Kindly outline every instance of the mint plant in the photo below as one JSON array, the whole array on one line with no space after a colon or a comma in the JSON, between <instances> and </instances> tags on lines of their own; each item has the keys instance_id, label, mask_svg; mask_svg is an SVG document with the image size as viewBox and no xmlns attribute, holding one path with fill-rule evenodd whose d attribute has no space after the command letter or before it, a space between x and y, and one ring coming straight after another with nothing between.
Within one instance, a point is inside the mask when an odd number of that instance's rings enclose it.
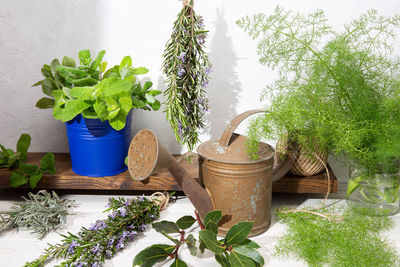
<instances>
[{"instance_id":1,"label":"mint plant","mask_svg":"<svg viewBox=\"0 0 400 267\"><path fill-rule=\"evenodd\" d=\"M19 139L17 143L17 151L15 152L11 149L7 149L2 145L0 144L1 151L0 152L0 168L8 168L13 170L9 178L9 183L11 187L17 187L29 183L30 187L34 189L45 173L55 174L56 170L54 154L50 152L46 154L41 158L40 162L40 166L32 164L28 164L24 163L27 158L27 152L31 142L31 138L29 134L22 134Z\"/></svg>"},{"instance_id":2,"label":"mint plant","mask_svg":"<svg viewBox=\"0 0 400 267\"><path fill-rule=\"evenodd\" d=\"M158 110L160 107L160 102L154 98L162 92L155 90L151 90L152 84L150 81L145 82L143 86L136 79L137 75L145 74L149 71L143 67L133 68L131 56L127 56L123 58L120 64L106 70L107 62L102 61L105 51L103 50L92 60L90 50L83 50L79 52L80 66L76 66L75 62L72 58L64 57L61 65L57 59L54 59L50 65L43 65L42 72L45 78L32 86L42 86L42 91L48 96L41 99L37 102L36 106L40 108L53 108L53 116L58 119L64 122L71 120L79 114L86 118L99 119L102 121L108 121L113 128L117 130L123 129L126 123L126 118L132 108L139 108L147 110Z\"/></svg>"},{"instance_id":3,"label":"mint plant","mask_svg":"<svg viewBox=\"0 0 400 267\"><path fill-rule=\"evenodd\" d=\"M254 224L253 222L240 222L231 227L224 238L217 239L218 227L218 223L222 217L222 212L219 210L215 210L208 213L204 218L204 224L199 218L197 214L197 219L191 216L183 216L175 222L165 221L157 222L152 224L154 229L162 234L174 243L172 245L166 244L156 244L149 247L138 253L133 260L133 266L152 266L159 262L162 262L168 259L174 260L170 266L178 266L183 267L188 265L183 260L179 258L179 250L185 243L192 256L197 256L198 248L202 254L207 249L213 252L216 260L220 265L225 267L232 266L260 266L264 265L264 260L257 250L260 246L253 241L247 238ZM186 237L186 231L197 221L201 229L197 240L191 232ZM178 239L170 235L178 235Z\"/></svg>"}]
</instances>

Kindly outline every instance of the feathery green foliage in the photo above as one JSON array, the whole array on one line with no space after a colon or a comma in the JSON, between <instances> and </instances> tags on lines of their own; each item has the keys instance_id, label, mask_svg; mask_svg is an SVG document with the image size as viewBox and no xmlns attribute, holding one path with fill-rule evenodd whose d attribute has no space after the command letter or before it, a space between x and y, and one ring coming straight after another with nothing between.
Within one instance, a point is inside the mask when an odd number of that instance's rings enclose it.
<instances>
[{"instance_id":1,"label":"feathery green foliage","mask_svg":"<svg viewBox=\"0 0 400 267\"><path fill-rule=\"evenodd\" d=\"M10 211L4 211L0 212L1 219L0 222L0 230L25 229L31 230L33 233L38 234L40 239L44 238L50 231L58 229L66 224L66 216L68 215L69 209L75 205L73 200L61 200L55 192L49 193L43 189L36 194L28 193L28 199L23 197L24 201L14 203Z\"/></svg>"},{"instance_id":2,"label":"feathery green foliage","mask_svg":"<svg viewBox=\"0 0 400 267\"><path fill-rule=\"evenodd\" d=\"M334 208L330 207L319 210L317 212L332 213L342 213L344 220L341 222L330 221L324 218L307 213L277 213L288 228L286 232L278 241L274 249L274 255L284 257L291 256L299 260L303 260L310 266L380 266L384 267L389 266L398 266L400 263L400 259L394 247L378 233L381 231L390 229L393 223L389 217L383 216L369 216L363 215L351 208Z\"/></svg>"},{"instance_id":3,"label":"feathery green foliage","mask_svg":"<svg viewBox=\"0 0 400 267\"><path fill-rule=\"evenodd\" d=\"M338 155L344 155L362 169L372 172L388 171L392 166L393 160L400 158L400 60L393 55L393 45L396 40L396 31L400 23L400 16L387 17L381 16L374 10L369 11L345 26L343 31L337 32L332 29L322 11L317 11L306 16L295 14L277 7L271 16L261 14L240 19L237 24L253 38L258 40L258 52L261 64L279 70L279 78L265 90L264 98L273 98L265 116L257 118L249 128L250 143L249 152L254 156L258 149L257 142L261 137L278 139L287 132L302 146L306 147L310 139Z\"/></svg>"},{"instance_id":4,"label":"feathery green foliage","mask_svg":"<svg viewBox=\"0 0 400 267\"><path fill-rule=\"evenodd\" d=\"M203 18L195 13L192 0L189 5L183 7L177 18L173 26L173 31L170 39L167 43L163 56L164 60L162 68L167 77L167 88L164 93L166 100L166 117L175 133L176 140L182 144L186 144L190 151L199 141L198 131L204 127L204 117L205 113L208 109L208 100L206 97L205 89L208 85L209 75L211 71L211 66L207 54L204 50L205 46L205 39L208 31L204 30L204 25Z\"/></svg>"}]
</instances>

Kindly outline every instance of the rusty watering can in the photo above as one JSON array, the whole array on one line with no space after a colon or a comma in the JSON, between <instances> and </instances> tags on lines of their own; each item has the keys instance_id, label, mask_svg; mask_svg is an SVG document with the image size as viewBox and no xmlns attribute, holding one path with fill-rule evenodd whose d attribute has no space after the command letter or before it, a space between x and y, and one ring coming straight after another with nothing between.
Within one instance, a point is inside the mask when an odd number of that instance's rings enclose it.
<instances>
[{"instance_id":1,"label":"rusty watering can","mask_svg":"<svg viewBox=\"0 0 400 267\"><path fill-rule=\"evenodd\" d=\"M168 169L186 195L198 211L202 219L210 211L217 209L222 210L223 216L219 224L218 232L221 236L225 235L231 226L241 221L255 221L250 236L254 236L265 232L269 227L271 219L271 206L272 182L284 176L289 170L293 164L297 154L297 147L291 148L285 160L279 160L274 163L274 149L268 144L260 142L259 159L255 160L250 159L246 151L246 145L247 137L233 133L238 125L245 119L251 115L262 112L264 110L250 110L235 117L226 128L220 140L211 140L198 146L200 184L185 171L151 131L147 129L139 131L132 140L128 154L128 168L132 178L136 180L143 180L164 168Z\"/></svg>"}]
</instances>

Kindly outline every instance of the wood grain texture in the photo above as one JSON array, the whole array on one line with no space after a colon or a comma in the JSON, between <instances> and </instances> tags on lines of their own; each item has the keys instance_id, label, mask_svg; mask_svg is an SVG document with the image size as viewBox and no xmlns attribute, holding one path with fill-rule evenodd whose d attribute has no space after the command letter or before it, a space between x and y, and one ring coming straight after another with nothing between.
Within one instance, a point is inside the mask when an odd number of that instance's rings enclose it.
<instances>
[{"instance_id":1,"label":"wood grain texture","mask_svg":"<svg viewBox=\"0 0 400 267\"><path fill-rule=\"evenodd\" d=\"M128 170L122 173L114 176L98 177L90 177L77 175L72 171L70 158L68 153L55 153L56 165L57 171L55 175L45 175L38 184L37 189L74 189L97 190L138 190L161 191L181 191L180 187L167 169L163 170L147 179L142 181L135 181L131 179ZM327 190L327 181L325 172L311 177L300 177L289 175L273 183L273 192L292 193L325 193ZM191 176L198 179L198 165L195 159L191 164L183 161L180 163ZM4 169L0 169L0 188L10 188L9 183L9 178L11 171ZM28 153L28 159L26 163L39 164L40 159L45 153ZM331 170L331 193L337 192L337 180Z\"/></svg>"}]
</instances>

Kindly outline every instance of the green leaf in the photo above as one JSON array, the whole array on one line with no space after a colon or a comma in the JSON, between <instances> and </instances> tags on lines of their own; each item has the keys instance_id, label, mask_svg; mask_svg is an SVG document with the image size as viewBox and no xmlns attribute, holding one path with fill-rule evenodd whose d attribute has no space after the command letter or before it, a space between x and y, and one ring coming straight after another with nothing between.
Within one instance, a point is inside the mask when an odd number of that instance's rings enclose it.
<instances>
[{"instance_id":1,"label":"green leaf","mask_svg":"<svg viewBox=\"0 0 400 267\"><path fill-rule=\"evenodd\" d=\"M50 174L55 174L56 172L55 158L53 153L49 152L50 153L47 153L41 158L40 163L40 170L43 172L47 172Z\"/></svg>"},{"instance_id":2,"label":"green leaf","mask_svg":"<svg viewBox=\"0 0 400 267\"><path fill-rule=\"evenodd\" d=\"M39 168L37 165L31 164L20 164L19 166L19 170L20 170L24 173L29 175L33 175Z\"/></svg>"},{"instance_id":3,"label":"green leaf","mask_svg":"<svg viewBox=\"0 0 400 267\"><path fill-rule=\"evenodd\" d=\"M107 62L103 61L105 62L101 62L100 65L100 70L101 72L105 72L107 67Z\"/></svg>"},{"instance_id":4,"label":"green leaf","mask_svg":"<svg viewBox=\"0 0 400 267\"><path fill-rule=\"evenodd\" d=\"M249 239L247 239L240 243L241 246L245 246L249 248L253 248L256 249L261 247L255 242Z\"/></svg>"},{"instance_id":5,"label":"green leaf","mask_svg":"<svg viewBox=\"0 0 400 267\"><path fill-rule=\"evenodd\" d=\"M181 243L179 240L174 238L169 235L164 231L162 231L161 234L162 234L166 237L171 241L175 243L176 245L180 245Z\"/></svg>"},{"instance_id":6,"label":"green leaf","mask_svg":"<svg viewBox=\"0 0 400 267\"><path fill-rule=\"evenodd\" d=\"M233 247L231 253L234 253L239 254L245 257L247 257L253 260L260 265L264 265L264 260L262 256L260 255L258 251L252 248L250 248L246 246L240 246L238 247Z\"/></svg>"},{"instance_id":7,"label":"green leaf","mask_svg":"<svg viewBox=\"0 0 400 267\"><path fill-rule=\"evenodd\" d=\"M152 104L151 105L152 109L155 111L159 110L159 109L161 105L159 101L157 100Z\"/></svg>"},{"instance_id":8,"label":"green leaf","mask_svg":"<svg viewBox=\"0 0 400 267\"><path fill-rule=\"evenodd\" d=\"M132 105L132 99L129 97L121 97L119 100L119 105L122 110L126 113L129 113L130 109L131 111Z\"/></svg>"},{"instance_id":9,"label":"green leaf","mask_svg":"<svg viewBox=\"0 0 400 267\"><path fill-rule=\"evenodd\" d=\"M69 81L72 83L76 86L91 86L96 85L99 81L91 77L86 77L79 79L74 79Z\"/></svg>"},{"instance_id":10,"label":"green leaf","mask_svg":"<svg viewBox=\"0 0 400 267\"><path fill-rule=\"evenodd\" d=\"M70 95L75 98L78 98L84 100L91 100L92 96L92 94L94 91L95 90L94 87L86 86L84 87L75 87L70 90Z\"/></svg>"},{"instance_id":11,"label":"green leaf","mask_svg":"<svg viewBox=\"0 0 400 267\"><path fill-rule=\"evenodd\" d=\"M52 92L53 90L57 90L57 87L54 81L50 78L46 78L42 83L42 92L47 95L51 97L53 96Z\"/></svg>"},{"instance_id":12,"label":"green leaf","mask_svg":"<svg viewBox=\"0 0 400 267\"><path fill-rule=\"evenodd\" d=\"M84 70L63 66L58 66L56 69L64 79L68 82L72 82L75 80L76 80L87 77L88 75Z\"/></svg>"},{"instance_id":13,"label":"green leaf","mask_svg":"<svg viewBox=\"0 0 400 267\"><path fill-rule=\"evenodd\" d=\"M204 218L204 224L205 228L210 230L217 234L218 230L218 222L221 220L222 216L222 211L220 210L215 210L206 214L206 215Z\"/></svg>"},{"instance_id":14,"label":"green leaf","mask_svg":"<svg viewBox=\"0 0 400 267\"><path fill-rule=\"evenodd\" d=\"M120 130L124 128L126 124L126 120L127 114L125 112L121 111L119 111L119 113L113 118L109 120L110 125L116 130Z\"/></svg>"},{"instance_id":15,"label":"green leaf","mask_svg":"<svg viewBox=\"0 0 400 267\"><path fill-rule=\"evenodd\" d=\"M91 104L85 102L85 101L81 99L78 99L74 100L70 100L66 102L64 110L62 114L62 119L60 119L64 122L71 120L79 114L84 110L91 106Z\"/></svg>"},{"instance_id":16,"label":"green leaf","mask_svg":"<svg viewBox=\"0 0 400 267\"><path fill-rule=\"evenodd\" d=\"M111 78L106 78L96 85L95 84L95 88L99 89L101 94L102 93L106 96L118 96L125 93L130 93L131 91L131 84L129 81L123 80L117 77L109 77Z\"/></svg>"},{"instance_id":17,"label":"green leaf","mask_svg":"<svg viewBox=\"0 0 400 267\"><path fill-rule=\"evenodd\" d=\"M107 120L108 115L107 106L104 102L104 101L98 98L94 104L93 107L99 118L103 121Z\"/></svg>"},{"instance_id":18,"label":"green leaf","mask_svg":"<svg viewBox=\"0 0 400 267\"><path fill-rule=\"evenodd\" d=\"M51 67L49 65L45 64L41 69L41 72L44 77L49 78L53 78L53 76L51 72Z\"/></svg>"},{"instance_id":19,"label":"green leaf","mask_svg":"<svg viewBox=\"0 0 400 267\"><path fill-rule=\"evenodd\" d=\"M257 266L255 262L251 259L242 255L232 251L229 256L229 261L232 267L255 267Z\"/></svg>"},{"instance_id":20,"label":"green leaf","mask_svg":"<svg viewBox=\"0 0 400 267\"><path fill-rule=\"evenodd\" d=\"M32 85L32 87L33 87L37 86L42 85L44 80L41 80Z\"/></svg>"},{"instance_id":21,"label":"green leaf","mask_svg":"<svg viewBox=\"0 0 400 267\"><path fill-rule=\"evenodd\" d=\"M105 54L105 51L103 50L101 50L98 54L96 58L91 62L90 67L91 70L96 70L100 64Z\"/></svg>"},{"instance_id":22,"label":"green leaf","mask_svg":"<svg viewBox=\"0 0 400 267\"><path fill-rule=\"evenodd\" d=\"M9 180L9 185L12 187L17 187L26 184L28 182L28 178L24 176L24 175L21 171L17 170L16 170L10 175Z\"/></svg>"},{"instance_id":23,"label":"green leaf","mask_svg":"<svg viewBox=\"0 0 400 267\"><path fill-rule=\"evenodd\" d=\"M175 258L174 262L169 266L172 267L187 267L187 264L183 261L178 258Z\"/></svg>"},{"instance_id":24,"label":"green leaf","mask_svg":"<svg viewBox=\"0 0 400 267\"><path fill-rule=\"evenodd\" d=\"M152 87L153 83L150 81L146 81L143 87L143 92L147 91L148 89ZM154 89L153 91L155 91Z\"/></svg>"},{"instance_id":25,"label":"green leaf","mask_svg":"<svg viewBox=\"0 0 400 267\"><path fill-rule=\"evenodd\" d=\"M81 65L83 65L88 66L90 63L91 58L91 54L89 50L88 49L84 49L84 50L79 51L79 53L78 53Z\"/></svg>"},{"instance_id":26,"label":"green leaf","mask_svg":"<svg viewBox=\"0 0 400 267\"><path fill-rule=\"evenodd\" d=\"M16 146L17 150L21 155L21 159L24 160L26 160L27 152L31 143L31 138L29 134L21 134L21 135L18 141Z\"/></svg>"},{"instance_id":27,"label":"green leaf","mask_svg":"<svg viewBox=\"0 0 400 267\"><path fill-rule=\"evenodd\" d=\"M215 255L215 258L218 263L223 267L229 267L231 266L228 259L224 254L219 254L221 255Z\"/></svg>"},{"instance_id":28,"label":"green leaf","mask_svg":"<svg viewBox=\"0 0 400 267\"><path fill-rule=\"evenodd\" d=\"M180 229L187 229L193 225L196 221L197 220L193 217L188 215L186 216L184 216L177 220L176 224L177 224Z\"/></svg>"},{"instance_id":29,"label":"green leaf","mask_svg":"<svg viewBox=\"0 0 400 267\"><path fill-rule=\"evenodd\" d=\"M161 91L157 90L150 90L146 93L153 95L154 96L156 96L162 93Z\"/></svg>"},{"instance_id":30,"label":"green leaf","mask_svg":"<svg viewBox=\"0 0 400 267\"><path fill-rule=\"evenodd\" d=\"M50 69L53 77L55 77L57 72L57 67L61 65L58 59L53 59L50 65Z\"/></svg>"},{"instance_id":31,"label":"green leaf","mask_svg":"<svg viewBox=\"0 0 400 267\"><path fill-rule=\"evenodd\" d=\"M216 233L206 229L204 229L199 232L199 237L204 243L207 248L216 254L222 254L225 250L226 252L225 248L222 247L217 240L217 236Z\"/></svg>"},{"instance_id":32,"label":"green leaf","mask_svg":"<svg viewBox=\"0 0 400 267\"><path fill-rule=\"evenodd\" d=\"M76 68L76 63L74 59L70 57L66 56L64 56L62 61L62 65L67 67Z\"/></svg>"},{"instance_id":33,"label":"green leaf","mask_svg":"<svg viewBox=\"0 0 400 267\"><path fill-rule=\"evenodd\" d=\"M30 176L29 181L30 186L33 190L37 185L38 183L41 179L43 175L43 173L36 173L38 174L34 174Z\"/></svg>"},{"instance_id":34,"label":"green leaf","mask_svg":"<svg viewBox=\"0 0 400 267\"><path fill-rule=\"evenodd\" d=\"M206 246L204 242L200 239L199 242L199 249L201 253L205 253L204 252L206 248Z\"/></svg>"},{"instance_id":35,"label":"green leaf","mask_svg":"<svg viewBox=\"0 0 400 267\"><path fill-rule=\"evenodd\" d=\"M153 95L149 94L145 94L145 96L146 100L150 103L154 103L155 101L155 97L154 99Z\"/></svg>"},{"instance_id":36,"label":"green leaf","mask_svg":"<svg viewBox=\"0 0 400 267\"><path fill-rule=\"evenodd\" d=\"M175 249L175 245L161 244L155 244L150 247L156 247L164 249L168 254L171 254Z\"/></svg>"},{"instance_id":37,"label":"green leaf","mask_svg":"<svg viewBox=\"0 0 400 267\"><path fill-rule=\"evenodd\" d=\"M132 60L130 56L126 56L121 60L120 67L121 68L128 68L132 66Z\"/></svg>"},{"instance_id":38,"label":"green leaf","mask_svg":"<svg viewBox=\"0 0 400 267\"><path fill-rule=\"evenodd\" d=\"M252 228L254 224L254 222L239 222L230 228L225 237L225 244L230 245L236 245L241 243L246 240L246 239Z\"/></svg>"},{"instance_id":39,"label":"green leaf","mask_svg":"<svg viewBox=\"0 0 400 267\"><path fill-rule=\"evenodd\" d=\"M135 97L132 97L132 101L133 105L139 108L142 108L146 106L146 103L140 100Z\"/></svg>"},{"instance_id":40,"label":"green leaf","mask_svg":"<svg viewBox=\"0 0 400 267\"><path fill-rule=\"evenodd\" d=\"M134 68L133 71L133 75L139 75L148 73L149 71L147 68L143 67L137 67L139 68Z\"/></svg>"},{"instance_id":41,"label":"green leaf","mask_svg":"<svg viewBox=\"0 0 400 267\"><path fill-rule=\"evenodd\" d=\"M362 177L360 176L357 177L353 179L349 179L348 181L347 190L347 197L348 197L358 188L360 184L358 184L362 181Z\"/></svg>"},{"instance_id":42,"label":"green leaf","mask_svg":"<svg viewBox=\"0 0 400 267\"><path fill-rule=\"evenodd\" d=\"M196 256L197 253L196 240L193 235L194 234L189 234L186 239L186 243L188 248L190 252L193 256Z\"/></svg>"},{"instance_id":43,"label":"green leaf","mask_svg":"<svg viewBox=\"0 0 400 267\"><path fill-rule=\"evenodd\" d=\"M36 102L36 107L40 108L41 109L53 108L55 104L55 100L50 98L44 97L40 99Z\"/></svg>"},{"instance_id":44,"label":"green leaf","mask_svg":"<svg viewBox=\"0 0 400 267\"><path fill-rule=\"evenodd\" d=\"M162 248L158 246L152 246L143 250L136 255L133 261L132 266L138 266L136 265L145 266L153 266L155 263L164 261L169 255L169 253Z\"/></svg>"},{"instance_id":45,"label":"green leaf","mask_svg":"<svg viewBox=\"0 0 400 267\"><path fill-rule=\"evenodd\" d=\"M179 233L180 231L180 230L177 224L173 222L163 220L165 221L157 222L152 224L153 228L158 232L162 233L163 230L166 233Z\"/></svg>"}]
</instances>

